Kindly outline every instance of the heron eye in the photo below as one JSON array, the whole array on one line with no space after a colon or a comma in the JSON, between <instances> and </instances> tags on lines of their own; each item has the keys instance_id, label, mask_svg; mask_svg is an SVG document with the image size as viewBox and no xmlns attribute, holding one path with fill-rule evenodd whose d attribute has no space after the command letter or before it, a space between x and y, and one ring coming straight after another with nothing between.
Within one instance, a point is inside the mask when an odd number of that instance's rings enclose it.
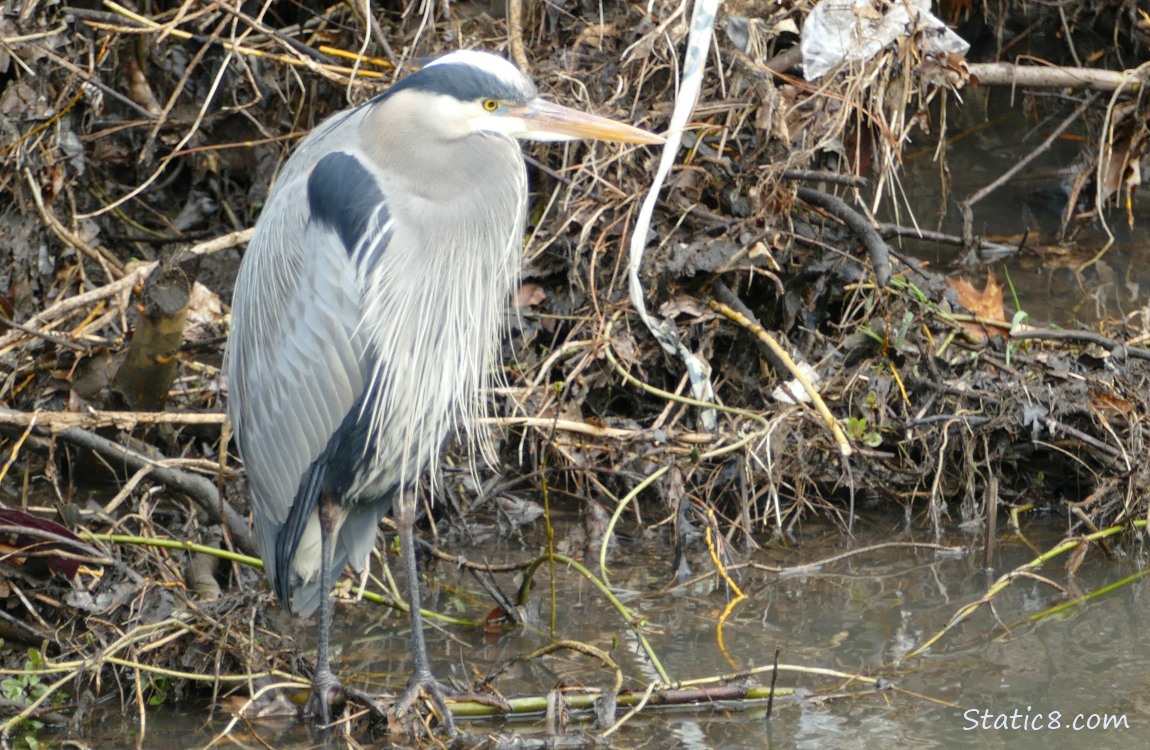
<instances>
[{"instance_id":1,"label":"heron eye","mask_svg":"<svg viewBox=\"0 0 1150 750\"><path fill-rule=\"evenodd\" d=\"M485 110L489 112L493 112L499 108L499 104L496 100L492 99L487 99L483 101L482 105Z\"/></svg>"}]
</instances>

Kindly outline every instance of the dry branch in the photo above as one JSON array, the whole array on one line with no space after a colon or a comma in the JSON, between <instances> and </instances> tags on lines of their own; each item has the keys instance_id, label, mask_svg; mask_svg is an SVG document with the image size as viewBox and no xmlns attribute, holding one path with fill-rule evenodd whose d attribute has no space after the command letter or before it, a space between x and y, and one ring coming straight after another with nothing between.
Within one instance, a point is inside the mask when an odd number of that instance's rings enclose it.
<instances>
[{"instance_id":1,"label":"dry branch","mask_svg":"<svg viewBox=\"0 0 1150 750\"><path fill-rule=\"evenodd\" d=\"M250 555L254 551L246 519L238 514L220 495L215 484L201 476L175 468L141 454L127 447L77 427L67 427L54 431L33 428L34 432L46 438L56 437L78 447L89 450L103 457L114 465L121 465L131 472L147 469L155 480L190 497L213 523L224 523L239 548ZM0 407L0 419L9 424L29 418L12 410ZM46 441L41 441L41 447L48 448Z\"/></svg>"},{"instance_id":2,"label":"dry branch","mask_svg":"<svg viewBox=\"0 0 1150 750\"><path fill-rule=\"evenodd\" d=\"M1008 63L969 63L971 79L981 85L1032 88L1087 89L1104 92L1134 93L1150 84L1150 75L1146 67L1124 71L1115 71L1093 68L1027 65L1019 65Z\"/></svg>"}]
</instances>

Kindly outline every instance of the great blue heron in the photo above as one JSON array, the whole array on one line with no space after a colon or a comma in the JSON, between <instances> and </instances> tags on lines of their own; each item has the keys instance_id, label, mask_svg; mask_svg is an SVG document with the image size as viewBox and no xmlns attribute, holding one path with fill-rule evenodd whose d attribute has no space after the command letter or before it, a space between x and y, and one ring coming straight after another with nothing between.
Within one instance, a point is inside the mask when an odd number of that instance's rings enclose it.
<instances>
[{"instance_id":1,"label":"great blue heron","mask_svg":"<svg viewBox=\"0 0 1150 750\"><path fill-rule=\"evenodd\" d=\"M538 99L533 82L507 61L489 53L458 51L434 60L367 103L329 118L302 142L277 177L241 265L235 289L225 369L229 386L229 412L251 491L256 543L277 596L287 610L307 615L320 608L317 658L307 712L330 724L330 700L341 685L330 669L329 648L332 579L350 562L361 570L374 544L379 520L393 505L409 584L413 670L408 689L391 710L402 716L425 691L449 722L441 688L432 676L424 647L413 534L416 480L439 455L453 428L482 412L481 388L496 364L505 312L520 271L527 196L525 163L516 138L551 141L584 138L653 145L663 139L637 128Z\"/></svg>"}]
</instances>

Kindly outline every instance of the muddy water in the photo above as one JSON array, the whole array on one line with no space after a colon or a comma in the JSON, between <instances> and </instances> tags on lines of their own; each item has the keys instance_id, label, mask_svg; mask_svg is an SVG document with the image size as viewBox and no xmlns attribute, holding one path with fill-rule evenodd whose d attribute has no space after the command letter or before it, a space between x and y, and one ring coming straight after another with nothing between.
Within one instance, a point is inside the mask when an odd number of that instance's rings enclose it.
<instances>
[{"instance_id":1,"label":"muddy water","mask_svg":"<svg viewBox=\"0 0 1150 750\"><path fill-rule=\"evenodd\" d=\"M1140 580L1063 613L1033 623L1027 619L1066 599L1046 581L1022 577L995 599L995 613L983 607L922 657L904 657L941 629L959 608L980 598L999 575L1035 557L1022 539L1003 538L992 571L984 570L981 538L957 534L941 543L967 548L963 555L879 544L934 541L904 530L901 518L889 518L858 529L852 542L830 528L808 527L798 545L757 551L746 560L773 568L793 568L856 549L860 554L800 574L742 568L737 580L748 597L730 613L722 632L726 653L718 646L716 622L732 593L707 575L671 592L666 589L673 555L663 539L648 539L618 548L612 555L612 582L652 624L651 642L671 677L685 681L769 664L778 648L781 664L865 674L872 680L836 692L842 681L790 670L779 677L779 687L798 689L805 698L779 698L768 721L760 704L748 710L717 706L648 714L626 725L613 739L614 747L698 748L1029 747L1143 748L1150 721L1145 682L1150 671L1150 582ZM410 668L403 619L366 604L340 608L336 649L337 669L358 686L380 691L400 688ZM655 674L617 613L584 578L560 568L555 576L557 637L582 641L611 652L626 676L626 688L641 689ZM452 627L430 631L429 643L440 677L469 680L549 642L550 581L544 573L532 596L535 623L498 636ZM504 695L539 694L558 685L608 687L613 677L588 656L563 652L515 665L493 683ZM203 710L152 709L142 747L200 747L225 725L226 717L209 718ZM1038 572L1079 596L1138 572L1138 561L1094 551L1071 580L1058 559ZM434 590L431 605L437 610L481 619L491 605L478 584L438 569L436 578L450 584ZM281 748L315 747L316 738L297 725L272 723L236 728L235 740ZM121 747L136 734L135 721L115 719L94 726L86 739L94 748ZM528 558L538 539L494 543L463 551L472 559ZM1049 517L1031 520L1023 529L1029 543L1046 550L1061 537L1060 521ZM542 720L530 719L511 725L469 724L473 732L542 733ZM712 569L700 544L690 558L699 574ZM1125 727L1104 729L1093 724L1107 717ZM872 689L878 677L887 690ZM575 721L572 730L592 729Z\"/></svg>"},{"instance_id":2,"label":"muddy water","mask_svg":"<svg viewBox=\"0 0 1150 750\"><path fill-rule=\"evenodd\" d=\"M1034 150L1042 151L1034 160L973 207L973 228L976 235L1019 250L991 263L1001 284L1008 273L1019 295L1019 307L1031 314L1034 323L1065 325L1121 316L1145 306L1150 286L1150 267L1145 260L1150 241L1150 202L1139 193L1129 207L1103 212L1109 232L1097 221L1081 225L1067 240L1058 237L1067 194L1085 154L1096 148L1098 133L1079 120L1044 150L1039 147L1072 111L1073 106L1053 107L1058 99L996 89L967 89L962 107L951 107L947 115L949 143L941 160L935 158L936 139L919 134L907 152L898 202L885 201L880 212L885 221L961 235L960 203L994 182ZM930 261L934 268L964 275L982 286L987 270L980 265L955 265L963 255L955 246L902 239L902 247L916 257ZM1094 194L1084 192L1077 207L1081 212L1094 209ZM943 164L949 181L949 192L943 191ZM1006 299L1011 313L1015 309L1008 290Z\"/></svg>"}]
</instances>

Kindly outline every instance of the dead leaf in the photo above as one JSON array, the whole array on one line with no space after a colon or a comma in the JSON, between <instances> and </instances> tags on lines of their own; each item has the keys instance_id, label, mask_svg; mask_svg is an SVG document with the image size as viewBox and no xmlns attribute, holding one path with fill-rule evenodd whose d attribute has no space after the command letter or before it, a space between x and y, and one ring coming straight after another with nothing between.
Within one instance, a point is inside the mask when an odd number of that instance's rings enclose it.
<instances>
[{"instance_id":1,"label":"dead leaf","mask_svg":"<svg viewBox=\"0 0 1150 750\"><path fill-rule=\"evenodd\" d=\"M580 32L575 44L578 45L586 45L595 48L601 47L604 40L615 37L618 33L616 25L612 23L604 23L602 24L589 24Z\"/></svg>"},{"instance_id":2,"label":"dead leaf","mask_svg":"<svg viewBox=\"0 0 1150 750\"><path fill-rule=\"evenodd\" d=\"M527 282L520 285L515 301L515 307L520 308L530 308L535 307L543 303L546 299L546 293L541 284L533 282Z\"/></svg>"},{"instance_id":3,"label":"dead leaf","mask_svg":"<svg viewBox=\"0 0 1150 750\"><path fill-rule=\"evenodd\" d=\"M187 314L186 321L189 326L213 324L220 324L224 314L224 306L218 295L203 284L196 281L193 285L187 307Z\"/></svg>"},{"instance_id":4,"label":"dead leaf","mask_svg":"<svg viewBox=\"0 0 1150 750\"><path fill-rule=\"evenodd\" d=\"M0 524L3 528L3 540L0 545L6 559L27 566L43 568L71 579L75 577L80 563L69 557L50 554L56 552L75 553L76 549L65 541L52 541L53 538L73 541L82 544L82 540L61 524L17 509L1 508L0 513Z\"/></svg>"},{"instance_id":5,"label":"dead leaf","mask_svg":"<svg viewBox=\"0 0 1150 750\"><path fill-rule=\"evenodd\" d=\"M1135 416L1137 412L1135 405L1129 401L1120 397L1116 394L1104 392L1095 392L1091 394L1089 404L1091 409L1108 419L1116 418L1129 419Z\"/></svg>"},{"instance_id":6,"label":"dead leaf","mask_svg":"<svg viewBox=\"0 0 1150 750\"><path fill-rule=\"evenodd\" d=\"M153 92L150 84L136 57L130 53L123 56L124 68L124 73L127 80L127 92L129 97L152 115L159 115L163 109Z\"/></svg>"},{"instance_id":7,"label":"dead leaf","mask_svg":"<svg viewBox=\"0 0 1150 750\"><path fill-rule=\"evenodd\" d=\"M948 278L947 283L955 291L960 305L968 310L976 317L994 321L1006 321L1003 303L1004 295L1003 287L998 283L993 271L988 269L986 286L981 290L977 290L970 282L960 278ZM998 327L988 328L977 323L967 322L962 326L975 341L981 342L992 336L1001 336L1002 332Z\"/></svg>"},{"instance_id":8,"label":"dead leaf","mask_svg":"<svg viewBox=\"0 0 1150 750\"><path fill-rule=\"evenodd\" d=\"M659 307L659 314L664 317L671 318L681 314L696 318L700 318L709 315L709 310L706 305L696 297L680 294L673 297Z\"/></svg>"},{"instance_id":9,"label":"dead leaf","mask_svg":"<svg viewBox=\"0 0 1150 750\"><path fill-rule=\"evenodd\" d=\"M494 607L484 619L482 627L485 634L498 634L507 632L514 628L514 619L502 607Z\"/></svg>"},{"instance_id":10,"label":"dead leaf","mask_svg":"<svg viewBox=\"0 0 1150 750\"><path fill-rule=\"evenodd\" d=\"M623 362L629 365L633 365L638 361L639 357L637 345L633 337L625 333L614 332L612 336L611 347L618 359Z\"/></svg>"}]
</instances>

